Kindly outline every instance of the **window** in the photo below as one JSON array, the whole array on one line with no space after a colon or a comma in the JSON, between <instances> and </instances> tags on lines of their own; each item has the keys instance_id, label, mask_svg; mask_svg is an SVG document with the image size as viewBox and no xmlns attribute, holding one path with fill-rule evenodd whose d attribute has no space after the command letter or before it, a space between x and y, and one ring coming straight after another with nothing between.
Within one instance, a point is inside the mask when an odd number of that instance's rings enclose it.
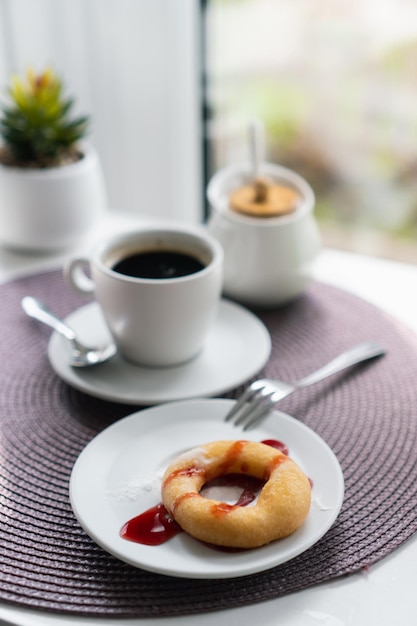
<instances>
[{"instance_id":1,"label":"window","mask_svg":"<svg viewBox=\"0 0 417 626\"><path fill-rule=\"evenodd\" d=\"M207 0L205 16L208 120L207 131L210 147L209 174L226 164L248 158L247 127L252 118L262 120L267 140L266 159L294 168L309 181L316 193L316 213L326 245L417 263L417 3L410 0Z\"/></svg>"},{"instance_id":2,"label":"window","mask_svg":"<svg viewBox=\"0 0 417 626\"><path fill-rule=\"evenodd\" d=\"M2 99L12 73L21 73L30 65L39 71L50 64L64 81L69 94L76 98L77 110L91 115L92 131L89 138L98 150L102 161L112 208L139 214L197 221L202 219L201 119L200 110L199 3L194 0L0 0L0 86Z\"/></svg>"}]
</instances>

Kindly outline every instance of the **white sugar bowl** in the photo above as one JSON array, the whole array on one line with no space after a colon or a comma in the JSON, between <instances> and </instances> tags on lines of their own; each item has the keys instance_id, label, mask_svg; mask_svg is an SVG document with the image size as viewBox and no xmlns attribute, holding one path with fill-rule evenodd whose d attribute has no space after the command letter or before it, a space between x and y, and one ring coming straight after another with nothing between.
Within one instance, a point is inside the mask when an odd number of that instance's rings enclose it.
<instances>
[{"instance_id":1,"label":"white sugar bowl","mask_svg":"<svg viewBox=\"0 0 417 626\"><path fill-rule=\"evenodd\" d=\"M223 245L225 255L224 264L224 295L251 307L272 308L282 305L294 299L304 291L312 276L313 264L320 251L321 245L319 230L313 213L315 202L314 192L305 179L290 169L270 163L260 163L259 175L268 179L274 184L283 185L297 192L298 201L292 213L275 217L256 217L240 213L230 208L230 193L250 182L252 169L248 162L223 168L213 176L208 185L207 194L211 209L208 225L209 232Z\"/></svg>"}]
</instances>

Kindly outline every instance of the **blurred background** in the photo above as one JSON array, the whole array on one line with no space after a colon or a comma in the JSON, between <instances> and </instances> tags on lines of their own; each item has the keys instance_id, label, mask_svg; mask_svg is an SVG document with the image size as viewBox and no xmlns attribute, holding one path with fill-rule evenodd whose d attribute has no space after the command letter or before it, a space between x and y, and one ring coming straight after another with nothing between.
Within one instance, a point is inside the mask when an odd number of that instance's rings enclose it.
<instances>
[{"instance_id":1,"label":"blurred background","mask_svg":"<svg viewBox=\"0 0 417 626\"><path fill-rule=\"evenodd\" d=\"M91 114L93 122L90 138L100 153L108 186L111 206L118 210L200 220L206 215L205 186L211 174L224 165L248 158L247 125L256 117L265 127L267 160L291 167L307 178L317 194L316 213L326 246L417 263L417 0L0 0L0 91L3 95L11 74L32 65L36 70L50 64L63 78L69 92L77 98L77 110Z\"/></svg>"},{"instance_id":2,"label":"blurred background","mask_svg":"<svg viewBox=\"0 0 417 626\"><path fill-rule=\"evenodd\" d=\"M413 0L209 0L206 4L206 21L208 96L210 115L209 132L212 148L210 166L212 170L241 156L245 152L244 133L245 120L251 116L262 118L266 129L268 159L293 168L307 178L315 190L317 201L316 211L325 243L330 246L417 263L417 2Z\"/></svg>"}]
</instances>

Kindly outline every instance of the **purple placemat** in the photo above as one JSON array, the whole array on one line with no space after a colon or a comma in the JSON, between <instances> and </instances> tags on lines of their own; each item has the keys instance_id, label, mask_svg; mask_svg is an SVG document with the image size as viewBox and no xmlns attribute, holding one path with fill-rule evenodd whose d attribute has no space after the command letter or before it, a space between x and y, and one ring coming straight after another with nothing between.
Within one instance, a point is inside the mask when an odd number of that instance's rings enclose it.
<instances>
[{"instance_id":1,"label":"purple placemat","mask_svg":"<svg viewBox=\"0 0 417 626\"><path fill-rule=\"evenodd\" d=\"M333 449L342 465L346 483L345 501L339 518L323 539L305 553L273 570L242 578L223 580L188 580L166 577L136 569L108 555L85 534L73 515L68 499L68 483L73 464L84 446L105 427L138 408L97 400L73 389L57 377L50 368L46 354L50 331L25 317L20 307L21 296L31 294L44 299L63 317L85 302L66 287L60 270L23 278L0 287L1 386L0 397L0 600L27 607L73 614L118 617L170 616L230 608L273 598L368 567L389 553L417 531L417 384L417 343L414 334L370 304L336 288L314 282L301 299L280 310L259 314L272 334L272 355L262 375L292 380L305 375L350 346L370 338L382 342L389 352L385 357L297 392L280 404L280 409L294 415L316 431Z\"/></svg>"}]
</instances>

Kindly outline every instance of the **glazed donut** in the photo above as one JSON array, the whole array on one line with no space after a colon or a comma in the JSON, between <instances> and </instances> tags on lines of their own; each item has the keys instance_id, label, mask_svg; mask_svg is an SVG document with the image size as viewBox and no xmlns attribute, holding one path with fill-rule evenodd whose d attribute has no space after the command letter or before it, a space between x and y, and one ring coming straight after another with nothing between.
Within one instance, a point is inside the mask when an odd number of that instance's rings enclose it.
<instances>
[{"instance_id":1,"label":"glazed donut","mask_svg":"<svg viewBox=\"0 0 417 626\"><path fill-rule=\"evenodd\" d=\"M184 531L203 542L231 548L255 548L292 534L302 525L309 512L311 496L311 488L309 480L296 463L277 449L259 442L240 440L236 441L215 441L193 449L179 456L167 469L162 480L162 501L168 512ZM256 502L249 506L232 505L202 496L200 492L204 485L216 478L230 474L245 474L265 481Z\"/></svg>"}]
</instances>

